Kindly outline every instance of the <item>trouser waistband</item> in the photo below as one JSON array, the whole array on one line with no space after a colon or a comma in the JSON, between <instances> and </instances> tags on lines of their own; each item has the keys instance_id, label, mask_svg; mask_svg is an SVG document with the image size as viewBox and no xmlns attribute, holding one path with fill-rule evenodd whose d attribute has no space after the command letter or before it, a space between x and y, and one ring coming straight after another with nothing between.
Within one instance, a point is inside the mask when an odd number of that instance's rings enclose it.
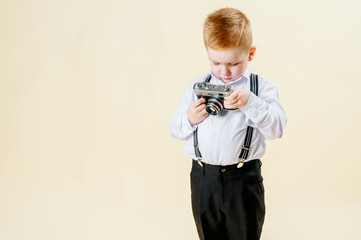
<instances>
[{"instance_id":1,"label":"trouser waistband","mask_svg":"<svg viewBox=\"0 0 361 240\"><path fill-rule=\"evenodd\" d=\"M204 172L207 173L211 173L215 174L222 173L238 171L245 171L257 169L261 168L262 164L261 160L260 159L256 159L245 162L242 167L238 168L238 164L227 165L225 166L219 165L215 165L209 164L202 162L203 167L198 164L197 160L194 160L193 158L193 165L196 165L202 168L204 168Z\"/></svg>"}]
</instances>

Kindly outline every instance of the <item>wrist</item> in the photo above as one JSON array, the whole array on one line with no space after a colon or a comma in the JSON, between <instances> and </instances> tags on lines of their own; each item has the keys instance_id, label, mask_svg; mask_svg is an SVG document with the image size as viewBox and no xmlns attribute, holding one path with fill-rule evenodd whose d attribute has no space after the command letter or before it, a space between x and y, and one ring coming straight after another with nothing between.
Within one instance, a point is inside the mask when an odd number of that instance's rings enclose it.
<instances>
[{"instance_id":1,"label":"wrist","mask_svg":"<svg viewBox=\"0 0 361 240\"><path fill-rule=\"evenodd\" d=\"M187 117L189 123L192 127L197 123L193 123L189 118L190 117Z\"/></svg>"}]
</instances>

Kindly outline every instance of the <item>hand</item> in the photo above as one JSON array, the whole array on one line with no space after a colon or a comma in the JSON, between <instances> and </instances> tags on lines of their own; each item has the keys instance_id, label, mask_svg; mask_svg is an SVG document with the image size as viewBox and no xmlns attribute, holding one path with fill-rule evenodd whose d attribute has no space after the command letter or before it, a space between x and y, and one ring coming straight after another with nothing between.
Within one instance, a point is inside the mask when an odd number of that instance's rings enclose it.
<instances>
[{"instance_id":1,"label":"hand","mask_svg":"<svg viewBox=\"0 0 361 240\"><path fill-rule=\"evenodd\" d=\"M206 112L206 107L205 102L207 101L203 98L201 98L199 99L189 106L187 113L187 116L189 121L192 126L198 123L203 121L208 115L207 110Z\"/></svg>"},{"instance_id":2,"label":"hand","mask_svg":"<svg viewBox=\"0 0 361 240\"><path fill-rule=\"evenodd\" d=\"M250 94L250 92L244 89L238 88L236 88L232 90L229 95L227 95L224 99L224 107L228 109L243 108L241 107L245 106L248 101Z\"/></svg>"}]
</instances>

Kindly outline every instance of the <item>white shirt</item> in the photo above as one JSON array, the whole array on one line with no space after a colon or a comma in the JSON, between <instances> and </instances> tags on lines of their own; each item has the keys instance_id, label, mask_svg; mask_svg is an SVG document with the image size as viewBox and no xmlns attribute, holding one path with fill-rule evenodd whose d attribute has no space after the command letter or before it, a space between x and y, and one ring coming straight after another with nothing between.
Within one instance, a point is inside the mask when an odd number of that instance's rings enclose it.
<instances>
[{"instance_id":1,"label":"white shirt","mask_svg":"<svg viewBox=\"0 0 361 240\"><path fill-rule=\"evenodd\" d=\"M192 127L187 116L188 107L198 99L193 90L194 83L204 81L207 74L196 78L186 87L181 96L176 110L168 123L172 136L182 140L187 140L184 149L184 154L191 158L196 159L193 140L193 132L198 126L198 143L199 149L202 155L202 162L215 165L227 165L239 163L239 156L246 134L247 126L254 127L253 135L249 153L246 162L253 159L259 159L265 154L266 146L266 139L281 138L287 120L285 113L278 99L278 90L276 86L263 76L258 76L259 85L258 96L251 92L248 102L245 106L235 111L221 111L217 116L209 115L201 122ZM247 68L245 73L239 78L227 84L233 88L242 88L250 91L250 72ZM209 83L219 85L226 85L220 80L213 75Z\"/></svg>"}]
</instances>

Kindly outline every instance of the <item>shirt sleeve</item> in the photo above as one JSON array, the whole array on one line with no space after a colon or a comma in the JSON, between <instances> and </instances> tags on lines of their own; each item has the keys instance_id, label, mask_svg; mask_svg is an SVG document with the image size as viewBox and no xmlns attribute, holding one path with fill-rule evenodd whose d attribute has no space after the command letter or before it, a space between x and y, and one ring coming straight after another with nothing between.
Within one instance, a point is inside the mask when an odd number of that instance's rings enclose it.
<instances>
[{"instance_id":1,"label":"shirt sleeve","mask_svg":"<svg viewBox=\"0 0 361 240\"><path fill-rule=\"evenodd\" d=\"M260 83L259 97L251 92L250 96L246 105L240 109L245 115L248 125L253 127L259 130L266 139L273 139L282 137L284 128L287 121L285 113L279 101L278 90L276 86L268 80L262 76Z\"/></svg>"},{"instance_id":2,"label":"shirt sleeve","mask_svg":"<svg viewBox=\"0 0 361 240\"><path fill-rule=\"evenodd\" d=\"M195 79L194 81L186 87L181 96L176 110L173 114L169 122L168 123L169 128L172 136L181 140L186 140L190 137L191 137L193 132L196 128L198 124L191 126L191 125L188 119L187 114L188 109L191 104L195 101L196 101L196 97L193 90L193 85L196 81Z\"/></svg>"}]
</instances>

